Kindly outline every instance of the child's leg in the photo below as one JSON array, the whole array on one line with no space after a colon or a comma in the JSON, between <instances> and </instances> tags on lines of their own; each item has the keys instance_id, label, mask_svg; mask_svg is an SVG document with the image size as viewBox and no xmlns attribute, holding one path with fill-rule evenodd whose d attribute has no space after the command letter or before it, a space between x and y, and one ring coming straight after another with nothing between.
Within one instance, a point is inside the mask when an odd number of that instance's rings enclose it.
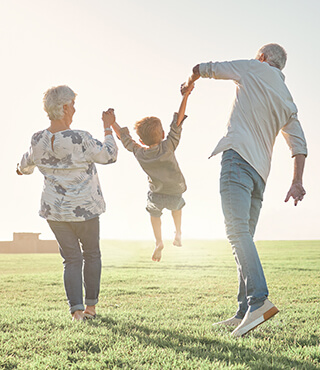
<instances>
[{"instance_id":1,"label":"child's leg","mask_svg":"<svg viewBox=\"0 0 320 370\"><path fill-rule=\"evenodd\" d=\"M159 262L161 259L161 254L162 250L164 247L162 239L161 226L161 218L159 217L151 216L151 221L155 238L156 240L156 247L154 251L152 256L152 260L155 261Z\"/></svg>"},{"instance_id":2,"label":"child's leg","mask_svg":"<svg viewBox=\"0 0 320 370\"><path fill-rule=\"evenodd\" d=\"M182 246L181 237L181 225L182 211L181 209L179 210L174 210L172 211L172 215L174 222L176 230L175 234L175 238L173 242L173 245L181 247Z\"/></svg>"}]
</instances>

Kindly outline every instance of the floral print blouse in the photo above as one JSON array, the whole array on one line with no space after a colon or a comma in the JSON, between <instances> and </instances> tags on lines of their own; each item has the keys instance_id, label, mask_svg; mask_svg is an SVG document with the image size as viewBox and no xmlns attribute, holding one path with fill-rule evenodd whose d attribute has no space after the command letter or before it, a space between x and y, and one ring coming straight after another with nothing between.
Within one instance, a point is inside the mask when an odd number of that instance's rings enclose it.
<instances>
[{"instance_id":1,"label":"floral print blouse","mask_svg":"<svg viewBox=\"0 0 320 370\"><path fill-rule=\"evenodd\" d=\"M47 130L42 130L32 135L30 150L23 155L18 169L24 174L32 174L36 166L44 176L44 186L42 194L39 215L47 220L69 222L85 221L98 216L105 211L105 202L102 194L95 163L105 164L114 163L117 158L118 148L112 135L107 135L103 143L93 138L90 133L80 130L65 130L53 134Z\"/></svg>"}]
</instances>

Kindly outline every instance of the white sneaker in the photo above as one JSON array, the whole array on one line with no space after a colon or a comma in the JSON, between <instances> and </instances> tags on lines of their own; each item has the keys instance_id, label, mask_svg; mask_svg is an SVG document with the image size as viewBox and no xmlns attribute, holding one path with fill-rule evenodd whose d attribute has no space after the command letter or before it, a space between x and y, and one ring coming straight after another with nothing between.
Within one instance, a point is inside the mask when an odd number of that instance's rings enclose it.
<instances>
[{"instance_id":1,"label":"white sneaker","mask_svg":"<svg viewBox=\"0 0 320 370\"><path fill-rule=\"evenodd\" d=\"M219 322L213 324L213 326L219 325L232 326L237 326L241 323L242 319L240 318L239 318L234 317L230 318L226 320Z\"/></svg>"},{"instance_id":2,"label":"white sneaker","mask_svg":"<svg viewBox=\"0 0 320 370\"><path fill-rule=\"evenodd\" d=\"M275 305L267 299L266 299L261 307L251 313L249 309L248 310L240 325L231 333L235 337L240 337L244 335L250 331L256 328L256 327L272 317L279 312L279 311Z\"/></svg>"}]
</instances>

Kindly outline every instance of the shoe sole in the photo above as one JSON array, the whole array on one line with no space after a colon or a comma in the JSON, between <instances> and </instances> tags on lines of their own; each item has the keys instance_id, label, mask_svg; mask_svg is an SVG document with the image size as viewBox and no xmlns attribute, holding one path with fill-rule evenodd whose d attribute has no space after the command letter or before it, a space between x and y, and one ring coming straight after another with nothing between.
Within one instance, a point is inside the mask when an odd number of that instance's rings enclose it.
<instances>
[{"instance_id":1,"label":"shoe sole","mask_svg":"<svg viewBox=\"0 0 320 370\"><path fill-rule=\"evenodd\" d=\"M256 328L263 323L278 313L280 311L277 309L278 308L274 306L267 311L261 316L252 322L244 328L243 328L236 333L235 337L241 337L245 335Z\"/></svg>"}]
</instances>

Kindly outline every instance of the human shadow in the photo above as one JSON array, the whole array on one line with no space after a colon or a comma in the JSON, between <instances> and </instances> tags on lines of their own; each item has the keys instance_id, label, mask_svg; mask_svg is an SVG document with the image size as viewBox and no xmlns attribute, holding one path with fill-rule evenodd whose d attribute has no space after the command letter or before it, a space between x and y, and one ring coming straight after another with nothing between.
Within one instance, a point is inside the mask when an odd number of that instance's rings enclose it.
<instances>
[{"instance_id":1,"label":"human shadow","mask_svg":"<svg viewBox=\"0 0 320 370\"><path fill-rule=\"evenodd\" d=\"M160 348L173 350L178 354L182 353L189 358L197 358L203 360L210 361L213 367L217 361L223 362L227 365L238 365L246 363L247 368L257 369L256 364L260 364L259 369L262 364L268 364L274 368L286 368L309 369L311 370L319 368L309 363L307 364L303 361L293 360L286 356L274 353L266 353L253 348L245 347L241 338L232 338L228 340L224 340L222 336L214 338L214 331L211 336L201 337L197 337L193 335L187 335L174 329L153 329L145 325L128 323L120 323L112 318L108 317L100 317L99 322L90 321L90 325L97 326L105 326L116 335L120 335L126 337L130 336L135 338L140 343L145 346L155 346Z\"/></svg>"}]
</instances>

